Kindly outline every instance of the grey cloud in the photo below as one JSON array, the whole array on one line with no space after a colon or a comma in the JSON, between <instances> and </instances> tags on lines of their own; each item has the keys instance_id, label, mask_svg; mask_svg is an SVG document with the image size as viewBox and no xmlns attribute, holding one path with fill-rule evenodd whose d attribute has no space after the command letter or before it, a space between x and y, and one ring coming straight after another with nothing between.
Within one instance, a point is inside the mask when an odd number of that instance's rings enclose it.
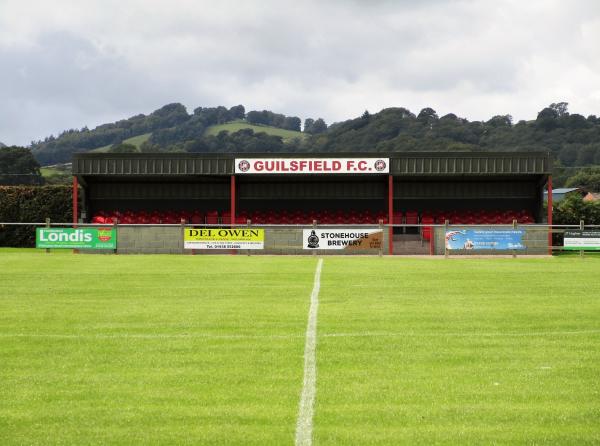
<instances>
[{"instance_id":1,"label":"grey cloud","mask_svg":"<svg viewBox=\"0 0 600 446\"><path fill-rule=\"evenodd\" d=\"M70 127L92 126L138 113L146 113L175 100L190 107L243 104L249 109L263 108L304 117L322 116L330 122L350 118L368 108L373 111L386 106L404 106L416 111L425 105L473 119L486 119L495 114L510 113L517 119L530 119L547 103L565 99L582 114L600 113L600 92L597 65L600 59L595 42L600 21L599 3L581 0L567 4L559 1L393 1L223 2L181 1L176 9L157 1L102 2L90 0L88 9L69 2L64 16L35 17L12 28L10 20L0 21L0 65L0 92L6 106L0 109L0 141L21 144ZM20 17L19 2L9 2L4 11Z\"/></svg>"}]
</instances>

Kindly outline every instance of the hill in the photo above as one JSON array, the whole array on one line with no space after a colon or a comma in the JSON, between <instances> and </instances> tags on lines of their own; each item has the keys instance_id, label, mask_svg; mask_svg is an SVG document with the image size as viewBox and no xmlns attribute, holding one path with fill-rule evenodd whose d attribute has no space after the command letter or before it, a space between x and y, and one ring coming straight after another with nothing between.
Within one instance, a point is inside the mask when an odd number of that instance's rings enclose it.
<instances>
[{"instance_id":1,"label":"hill","mask_svg":"<svg viewBox=\"0 0 600 446\"><path fill-rule=\"evenodd\" d=\"M558 175L554 175L557 185L565 183L567 178L574 175L580 167L600 165L600 119L594 115L586 117L568 111L568 103L554 103L540 111L535 120L514 122L510 115L496 115L485 121L470 121L451 113L440 117L432 108L425 108L416 114L403 107L388 108L372 114L367 111L358 117L327 126L323 120L306 119L302 133L300 118L271 112L267 110L246 112L244 106L197 108L190 115L182 104L168 104L146 116L142 114L93 129L70 130L34 143L31 148L37 160L43 165L69 162L73 153L79 151L108 151L112 145L123 143L133 144L142 152L180 151L189 152L343 152L472 151L550 151L555 158Z\"/></svg>"},{"instance_id":2,"label":"hill","mask_svg":"<svg viewBox=\"0 0 600 446\"><path fill-rule=\"evenodd\" d=\"M301 120L297 117L274 113L267 110L246 112L243 104L227 108L222 106L205 108L197 107L190 115L182 104L174 103L164 106L148 115L141 114L112 123L101 125L91 130L87 128L66 130L57 136L51 136L31 144L31 149L40 164L46 165L69 162L73 153L85 151L108 151L111 146L123 143L131 143L143 151L156 151L187 150L203 139L206 130L213 126L232 124L229 129L239 128L245 131L257 127L263 132L273 137L280 138L279 142L290 140L301 134ZM239 127L241 122L247 122L249 125ZM256 136L251 139L259 139L264 138Z\"/></svg>"},{"instance_id":3,"label":"hill","mask_svg":"<svg viewBox=\"0 0 600 446\"><path fill-rule=\"evenodd\" d=\"M0 148L7 147L4 143L0 142Z\"/></svg>"}]
</instances>

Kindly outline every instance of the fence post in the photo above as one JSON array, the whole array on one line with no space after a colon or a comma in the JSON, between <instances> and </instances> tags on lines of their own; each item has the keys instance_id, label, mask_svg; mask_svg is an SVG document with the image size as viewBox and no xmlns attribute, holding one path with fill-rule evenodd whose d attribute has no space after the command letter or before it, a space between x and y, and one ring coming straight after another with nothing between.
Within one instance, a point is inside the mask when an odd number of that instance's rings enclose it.
<instances>
[{"instance_id":1,"label":"fence post","mask_svg":"<svg viewBox=\"0 0 600 446\"><path fill-rule=\"evenodd\" d=\"M448 258L448 251L446 238L448 230L449 222L448 218L447 220L446 218L444 225L444 254L445 258Z\"/></svg>"},{"instance_id":2,"label":"fence post","mask_svg":"<svg viewBox=\"0 0 600 446\"><path fill-rule=\"evenodd\" d=\"M580 221L580 230L583 231L584 231L585 225L584 221L582 218ZM580 257L583 258L584 256L585 249L582 247L579 252L580 252ZM564 246L564 243L563 244Z\"/></svg>"},{"instance_id":3,"label":"fence post","mask_svg":"<svg viewBox=\"0 0 600 446\"><path fill-rule=\"evenodd\" d=\"M117 244L116 244L114 249L113 252L116 256L117 253L118 243L119 238L118 233L118 220L116 217L113 223L114 231L116 235L117 239Z\"/></svg>"},{"instance_id":4,"label":"fence post","mask_svg":"<svg viewBox=\"0 0 600 446\"><path fill-rule=\"evenodd\" d=\"M251 228L251 219L247 219L247 224L248 228ZM251 250L249 249L247 249L247 256L250 256L251 254ZM264 244L264 241L263 242Z\"/></svg>"},{"instance_id":5,"label":"fence post","mask_svg":"<svg viewBox=\"0 0 600 446\"><path fill-rule=\"evenodd\" d=\"M184 254L185 254L185 228L186 220L183 218L182 217L180 221L181 225L181 238L182 244L181 253Z\"/></svg>"},{"instance_id":6,"label":"fence post","mask_svg":"<svg viewBox=\"0 0 600 446\"><path fill-rule=\"evenodd\" d=\"M383 236L383 221L381 218L379 221L379 227L381 230ZM382 257L382 243L379 248L379 257ZM391 255L392 253L390 252L389 254ZM389 233L388 236L389 238Z\"/></svg>"},{"instance_id":7,"label":"fence post","mask_svg":"<svg viewBox=\"0 0 600 446\"><path fill-rule=\"evenodd\" d=\"M313 229L316 229L317 221L316 219L313 219L313 221L312 225ZM313 256L316 256L316 250L313 250L312 253ZM303 242L304 244L304 241Z\"/></svg>"},{"instance_id":8,"label":"fence post","mask_svg":"<svg viewBox=\"0 0 600 446\"><path fill-rule=\"evenodd\" d=\"M431 227L430 232L429 248L430 254L431 255L433 256L435 253L434 239L435 235L435 227Z\"/></svg>"},{"instance_id":9,"label":"fence post","mask_svg":"<svg viewBox=\"0 0 600 446\"><path fill-rule=\"evenodd\" d=\"M513 219L513 229L516 230L517 228L517 220L515 219ZM516 258L516 251L514 248L512 251L512 257L515 258Z\"/></svg>"},{"instance_id":10,"label":"fence post","mask_svg":"<svg viewBox=\"0 0 600 446\"><path fill-rule=\"evenodd\" d=\"M45 219L46 223L46 228L50 228L51 224L50 223L50 218L47 218ZM45 249L46 253L50 253L50 249L48 248Z\"/></svg>"}]
</instances>

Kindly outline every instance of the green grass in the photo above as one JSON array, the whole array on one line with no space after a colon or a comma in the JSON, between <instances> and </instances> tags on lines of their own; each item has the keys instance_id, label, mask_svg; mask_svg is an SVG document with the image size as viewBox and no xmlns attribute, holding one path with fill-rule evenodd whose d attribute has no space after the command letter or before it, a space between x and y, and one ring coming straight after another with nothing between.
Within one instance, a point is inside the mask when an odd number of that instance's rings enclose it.
<instances>
[{"instance_id":1,"label":"green grass","mask_svg":"<svg viewBox=\"0 0 600 446\"><path fill-rule=\"evenodd\" d=\"M139 149L142 143L143 143L149 139L152 133L148 133L136 136L123 140L123 143L135 145ZM108 144L110 145L103 146L90 151L92 152L108 152L113 144Z\"/></svg>"},{"instance_id":2,"label":"green grass","mask_svg":"<svg viewBox=\"0 0 600 446\"><path fill-rule=\"evenodd\" d=\"M448 444L599 444L600 434L600 259L550 259L449 260L386 260L379 263L370 259L327 259L324 264L320 298L318 364L318 401L315 419L317 444ZM327 336L346 332L352 336Z\"/></svg>"},{"instance_id":3,"label":"green grass","mask_svg":"<svg viewBox=\"0 0 600 446\"><path fill-rule=\"evenodd\" d=\"M207 135L213 135L215 136L222 131L227 131L231 133L244 129L251 129L256 133L263 132L271 135L280 136L285 141L297 138L303 139L306 135L301 132L277 128L274 127L250 124L244 121L239 120L223 124L211 126L207 128L204 134Z\"/></svg>"},{"instance_id":4,"label":"green grass","mask_svg":"<svg viewBox=\"0 0 600 446\"><path fill-rule=\"evenodd\" d=\"M71 177L71 167L56 166L50 167L46 166L40 168L41 175L45 178L57 177L61 177L66 176Z\"/></svg>"},{"instance_id":5,"label":"green grass","mask_svg":"<svg viewBox=\"0 0 600 446\"><path fill-rule=\"evenodd\" d=\"M4 249L0 251L0 434L2 445L109 444L235 444L278 445L293 444L303 372L304 335L316 261L315 257L177 256L72 255L66 252ZM314 445L445 444L596 444L600 443L600 258L443 260L364 257L326 257L323 265L318 316L317 391L314 424Z\"/></svg>"}]
</instances>

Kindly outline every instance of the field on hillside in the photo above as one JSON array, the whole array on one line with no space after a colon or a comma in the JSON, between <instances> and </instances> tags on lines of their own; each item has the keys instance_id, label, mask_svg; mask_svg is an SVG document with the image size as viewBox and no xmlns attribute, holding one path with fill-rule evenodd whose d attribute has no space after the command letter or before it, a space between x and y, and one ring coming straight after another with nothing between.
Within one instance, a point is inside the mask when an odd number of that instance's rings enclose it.
<instances>
[{"instance_id":1,"label":"field on hillside","mask_svg":"<svg viewBox=\"0 0 600 446\"><path fill-rule=\"evenodd\" d=\"M256 133L263 132L268 134L282 137L284 141L296 138L304 139L305 135L304 133L290 130L282 129L274 127L257 125L250 124L244 121L239 120L223 124L211 126L207 128L204 134L207 135L216 135L222 131L227 131L231 133L244 129L251 129Z\"/></svg>"},{"instance_id":2,"label":"field on hillside","mask_svg":"<svg viewBox=\"0 0 600 446\"><path fill-rule=\"evenodd\" d=\"M127 144L131 144L135 146L139 149L142 143L143 143L149 139L152 133L147 133L140 135L136 136L123 140L123 143ZM112 146L111 144L92 150L91 152L108 152Z\"/></svg>"},{"instance_id":3,"label":"field on hillside","mask_svg":"<svg viewBox=\"0 0 600 446\"><path fill-rule=\"evenodd\" d=\"M318 258L285 256L113 256L3 249L0 253L0 432L1 445L118 445L177 444L294 445L301 393L311 382L302 380L307 366L305 348L309 308L316 309L316 397L312 419L312 444L317 445L598 444L600 436L600 259L571 257L536 259L425 259L358 257L325 257L317 275Z\"/></svg>"}]
</instances>

